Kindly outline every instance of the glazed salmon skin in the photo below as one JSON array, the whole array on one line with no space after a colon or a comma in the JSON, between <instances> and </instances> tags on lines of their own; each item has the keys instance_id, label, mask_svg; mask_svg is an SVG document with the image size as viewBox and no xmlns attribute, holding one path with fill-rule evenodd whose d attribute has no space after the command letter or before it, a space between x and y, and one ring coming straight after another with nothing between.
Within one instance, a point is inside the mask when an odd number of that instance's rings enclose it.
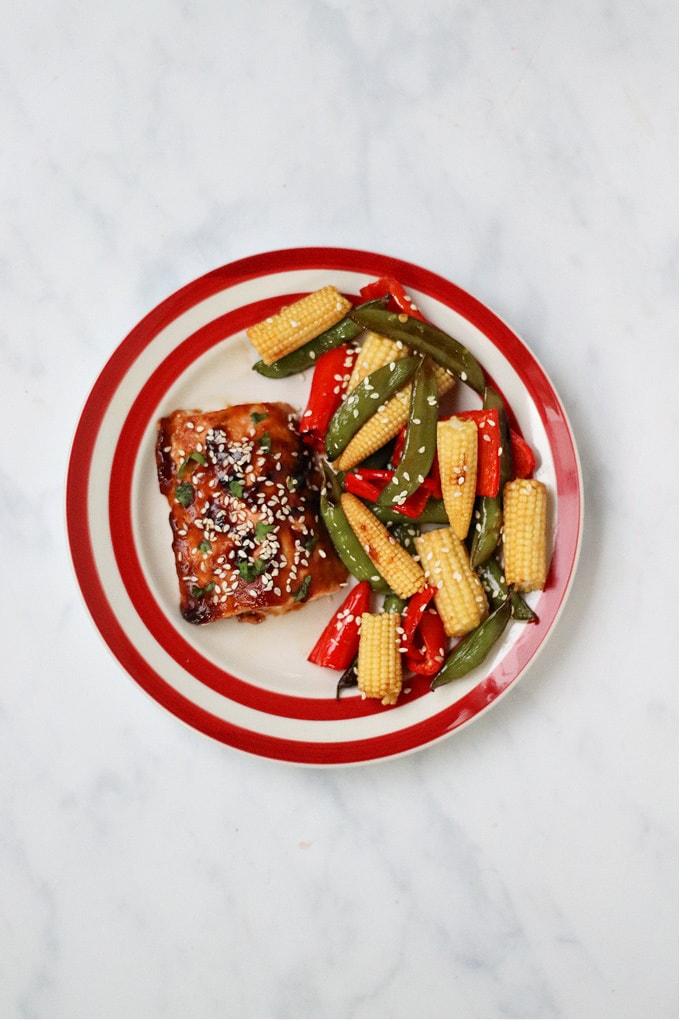
<instances>
[{"instance_id":1,"label":"glazed salmon skin","mask_svg":"<svg viewBox=\"0 0 680 1020\"><path fill-rule=\"evenodd\" d=\"M156 461L160 490L169 503L172 542L179 585L181 614L189 623L202 624L234 617L257 624L269 615L291 612L322 596L332 594L347 582L347 573L333 547L319 515L320 473L312 455L300 438L295 410L289 403L260 403L235 405L211 412L177 410L159 420L157 428Z\"/></svg>"}]
</instances>

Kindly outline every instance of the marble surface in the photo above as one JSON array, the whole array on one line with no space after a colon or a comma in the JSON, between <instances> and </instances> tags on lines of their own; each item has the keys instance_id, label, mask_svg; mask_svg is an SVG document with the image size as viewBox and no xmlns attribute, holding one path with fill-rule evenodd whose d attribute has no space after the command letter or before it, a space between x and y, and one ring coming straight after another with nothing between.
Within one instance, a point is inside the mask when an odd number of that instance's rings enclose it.
<instances>
[{"instance_id":1,"label":"marble surface","mask_svg":"<svg viewBox=\"0 0 680 1020\"><path fill-rule=\"evenodd\" d=\"M0 1015L10 1017L677 1017L677 5L669 0L393 0L93 1L1 0L0 67L0 377L6 414L3 458L3 676L0 710ZM567 406L583 464L586 515L581 562L569 603L544 656L494 709L446 741L405 758L336 771L298 768L239 753L181 725L130 681L97 634L74 580L64 527L64 484L70 445L83 403L104 362L139 319L175 289L218 266L251 254L307 244L355 247L405 258L456 281L510 322L538 355Z\"/></svg>"}]
</instances>

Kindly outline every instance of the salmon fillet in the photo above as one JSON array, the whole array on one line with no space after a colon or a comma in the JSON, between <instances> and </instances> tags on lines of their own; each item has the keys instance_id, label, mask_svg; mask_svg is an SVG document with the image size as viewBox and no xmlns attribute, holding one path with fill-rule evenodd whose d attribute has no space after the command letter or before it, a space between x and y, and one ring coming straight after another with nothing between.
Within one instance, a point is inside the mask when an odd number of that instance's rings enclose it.
<instances>
[{"instance_id":1,"label":"salmon fillet","mask_svg":"<svg viewBox=\"0 0 680 1020\"><path fill-rule=\"evenodd\" d=\"M177 410L158 422L156 456L159 487L169 504L173 548L179 584L181 615L190 623L201 624L232 617L258 623L268 615L286 613L341 587L348 575L333 548L318 511L320 478L317 466L299 436L295 411L286 403L250 403L208 412Z\"/></svg>"}]
</instances>

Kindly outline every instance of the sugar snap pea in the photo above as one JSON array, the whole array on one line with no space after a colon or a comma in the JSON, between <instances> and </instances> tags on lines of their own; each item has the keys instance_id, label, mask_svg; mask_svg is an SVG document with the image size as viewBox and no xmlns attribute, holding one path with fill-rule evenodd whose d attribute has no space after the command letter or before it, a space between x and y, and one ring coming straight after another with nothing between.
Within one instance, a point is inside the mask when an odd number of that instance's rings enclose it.
<instances>
[{"instance_id":1,"label":"sugar snap pea","mask_svg":"<svg viewBox=\"0 0 680 1020\"><path fill-rule=\"evenodd\" d=\"M372 372L359 383L344 400L331 419L326 436L326 455L330 461L337 459L363 424L371 418L385 401L391 397L409 381L417 369L419 359L415 357L400 358Z\"/></svg>"},{"instance_id":2,"label":"sugar snap pea","mask_svg":"<svg viewBox=\"0 0 680 1020\"><path fill-rule=\"evenodd\" d=\"M335 502L324 489L320 496L320 509L321 517L339 557L349 572L359 581L367 580L374 591L385 593L391 591L390 587L377 570L365 551L348 522L339 501Z\"/></svg>"},{"instance_id":3,"label":"sugar snap pea","mask_svg":"<svg viewBox=\"0 0 680 1020\"><path fill-rule=\"evenodd\" d=\"M446 660L442 668L433 679L430 686L433 690L465 675L482 663L501 636L511 616L511 600L507 599L492 612L483 623L465 637L453 650Z\"/></svg>"},{"instance_id":4,"label":"sugar snap pea","mask_svg":"<svg viewBox=\"0 0 680 1020\"><path fill-rule=\"evenodd\" d=\"M525 622L538 622L538 617L518 591L514 589L510 589L511 610L513 619Z\"/></svg>"},{"instance_id":5,"label":"sugar snap pea","mask_svg":"<svg viewBox=\"0 0 680 1020\"><path fill-rule=\"evenodd\" d=\"M476 568L476 572L480 578L485 592L492 607L496 608L508 598L509 592L501 567L497 559L491 557L483 564Z\"/></svg>"},{"instance_id":6,"label":"sugar snap pea","mask_svg":"<svg viewBox=\"0 0 680 1020\"><path fill-rule=\"evenodd\" d=\"M407 603L407 600L402 598L392 591L391 591L386 594L384 599L382 608L384 612L397 612L401 613Z\"/></svg>"},{"instance_id":7,"label":"sugar snap pea","mask_svg":"<svg viewBox=\"0 0 680 1020\"><path fill-rule=\"evenodd\" d=\"M422 357L413 379L409 415L402 454L392 479L379 495L378 504L383 506L398 505L415 492L430 472L436 449L438 410L438 385L434 365L430 358Z\"/></svg>"},{"instance_id":8,"label":"sugar snap pea","mask_svg":"<svg viewBox=\"0 0 680 1020\"><path fill-rule=\"evenodd\" d=\"M400 342L419 353L428 355L437 363L455 375L478 393L483 394L485 386L484 372L473 354L462 344L446 333L426 322L411 317L403 313L395 313L375 308L356 307L347 315L364 328Z\"/></svg>"},{"instance_id":9,"label":"sugar snap pea","mask_svg":"<svg viewBox=\"0 0 680 1020\"><path fill-rule=\"evenodd\" d=\"M341 675L336 685L336 700L339 700L343 690L355 687L358 685L357 667L359 658L355 658L354 660Z\"/></svg>"},{"instance_id":10,"label":"sugar snap pea","mask_svg":"<svg viewBox=\"0 0 680 1020\"><path fill-rule=\"evenodd\" d=\"M260 360L253 365L253 369L265 377L275 379L284 378L304 371L312 367L320 355L358 337L364 328L348 317L345 317L336 324L298 349L286 355L269 365ZM366 302L357 308L380 309L385 307L386 298Z\"/></svg>"},{"instance_id":11,"label":"sugar snap pea","mask_svg":"<svg viewBox=\"0 0 680 1020\"><path fill-rule=\"evenodd\" d=\"M473 568L480 566L486 562L493 554L498 546L500 540L502 523L502 505L500 496L493 497L481 496L476 498L473 516L473 527L470 551L470 563Z\"/></svg>"},{"instance_id":12,"label":"sugar snap pea","mask_svg":"<svg viewBox=\"0 0 680 1020\"><path fill-rule=\"evenodd\" d=\"M390 530L395 539L412 555L417 555L417 551L415 545L415 538L421 534L421 527L414 521L405 522L403 519Z\"/></svg>"},{"instance_id":13,"label":"sugar snap pea","mask_svg":"<svg viewBox=\"0 0 680 1020\"><path fill-rule=\"evenodd\" d=\"M477 568L477 572L482 582L484 589L488 596L492 606L496 608L509 597L511 604L511 614L513 619L529 622L537 621L537 616L518 591L508 587L500 563L493 556L481 566Z\"/></svg>"}]
</instances>

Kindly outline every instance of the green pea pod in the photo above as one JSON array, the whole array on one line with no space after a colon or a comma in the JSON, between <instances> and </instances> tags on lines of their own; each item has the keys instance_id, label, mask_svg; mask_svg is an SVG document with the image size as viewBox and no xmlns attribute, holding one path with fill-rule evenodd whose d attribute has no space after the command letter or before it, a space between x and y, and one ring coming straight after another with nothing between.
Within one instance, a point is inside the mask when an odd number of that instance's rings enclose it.
<instances>
[{"instance_id":1,"label":"green pea pod","mask_svg":"<svg viewBox=\"0 0 680 1020\"><path fill-rule=\"evenodd\" d=\"M275 379L284 378L304 371L314 366L318 357L325 352L355 339L364 329L349 317L345 317L336 324L298 349L286 355L269 365L260 360L253 365L253 369L264 377ZM385 308L386 298L369 301L357 308Z\"/></svg>"},{"instance_id":2,"label":"green pea pod","mask_svg":"<svg viewBox=\"0 0 680 1020\"><path fill-rule=\"evenodd\" d=\"M406 499L416 491L430 471L436 451L438 408L438 385L434 364L430 358L423 357L414 375L409 414L402 455L391 480L378 497L379 505L389 506Z\"/></svg>"},{"instance_id":3,"label":"green pea pod","mask_svg":"<svg viewBox=\"0 0 680 1020\"><path fill-rule=\"evenodd\" d=\"M476 498L473 518L474 524L470 552L470 563L473 568L481 566L493 555L500 542L502 522L502 506L500 497L481 496Z\"/></svg>"},{"instance_id":4,"label":"green pea pod","mask_svg":"<svg viewBox=\"0 0 680 1020\"><path fill-rule=\"evenodd\" d=\"M344 473L336 473L326 461L321 461L321 470L325 487L325 492L328 502L334 505L340 502L343 491L342 484Z\"/></svg>"},{"instance_id":5,"label":"green pea pod","mask_svg":"<svg viewBox=\"0 0 680 1020\"><path fill-rule=\"evenodd\" d=\"M500 606L491 613L487 619L461 641L449 655L444 665L431 682L431 689L433 690L465 675L482 663L501 636L511 616L510 600L506 599Z\"/></svg>"},{"instance_id":6,"label":"green pea pod","mask_svg":"<svg viewBox=\"0 0 680 1020\"><path fill-rule=\"evenodd\" d=\"M509 588L504 578L502 569L497 559L493 557L476 569L493 608L496 608L509 597L511 602L512 618L516 620L527 622L537 622L537 616L518 591Z\"/></svg>"},{"instance_id":7,"label":"green pea pod","mask_svg":"<svg viewBox=\"0 0 680 1020\"><path fill-rule=\"evenodd\" d=\"M417 518L408 518L393 507L384 507L377 504L371 506L374 515L384 523L399 523L407 521L411 524L430 524L449 525L449 520L442 499L431 497L428 501L422 513Z\"/></svg>"},{"instance_id":8,"label":"green pea pod","mask_svg":"<svg viewBox=\"0 0 680 1020\"><path fill-rule=\"evenodd\" d=\"M421 529L415 521L406 522L402 514L402 519L391 529L391 533L396 540L412 555L417 555L417 551L415 545L415 538L421 534Z\"/></svg>"},{"instance_id":9,"label":"green pea pod","mask_svg":"<svg viewBox=\"0 0 680 1020\"><path fill-rule=\"evenodd\" d=\"M360 581L367 580L374 591L386 593L392 590L376 569L349 524L340 503L332 502L325 491L320 495L320 513L332 542L341 560L349 572Z\"/></svg>"},{"instance_id":10,"label":"green pea pod","mask_svg":"<svg viewBox=\"0 0 680 1020\"><path fill-rule=\"evenodd\" d=\"M401 613L407 603L407 600L400 597L391 591L385 596L382 608L384 612L396 612Z\"/></svg>"},{"instance_id":11,"label":"green pea pod","mask_svg":"<svg viewBox=\"0 0 680 1020\"><path fill-rule=\"evenodd\" d=\"M410 380L418 366L418 357L408 357L396 360L372 372L359 383L343 401L332 417L326 435L326 455L331 462L338 458L353 437L387 399L392 396Z\"/></svg>"},{"instance_id":12,"label":"green pea pod","mask_svg":"<svg viewBox=\"0 0 680 1020\"><path fill-rule=\"evenodd\" d=\"M482 396L485 388L485 380L484 373L479 363L469 350L457 340L430 324L408 316L404 313L395 313L376 308L357 307L349 312L349 317L364 328L399 342L421 354L428 355L437 363L455 375Z\"/></svg>"},{"instance_id":13,"label":"green pea pod","mask_svg":"<svg viewBox=\"0 0 680 1020\"><path fill-rule=\"evenodd\" d=\"M538 617L518 591L511 589L510 596L512 615L513 619L524 622L538 622Z\"/></svg>"},{"instance_id":14,"label":"green pea pod","mask_svg":"<svg viewBox=\"0 0 680 1020\"><path fill-rule=\"evenodd\" d=\"M358 686L357 668L358 658L355 658L354 660L341 675L336 685L336 700L339 700L343 690Z\"/></svg>"},{"instance_id":15,"label":"green pea pod","mask_svg":"<svg viewBox=\"0 0 680 1020\"><path fill-rule=\"evenodd\" d=\"M494 609L503 603L509 596L509 591L500 565L497 559L491 557L483 564L475 569L480 579L491 605Z\"/></svg>"}]
</instances>

